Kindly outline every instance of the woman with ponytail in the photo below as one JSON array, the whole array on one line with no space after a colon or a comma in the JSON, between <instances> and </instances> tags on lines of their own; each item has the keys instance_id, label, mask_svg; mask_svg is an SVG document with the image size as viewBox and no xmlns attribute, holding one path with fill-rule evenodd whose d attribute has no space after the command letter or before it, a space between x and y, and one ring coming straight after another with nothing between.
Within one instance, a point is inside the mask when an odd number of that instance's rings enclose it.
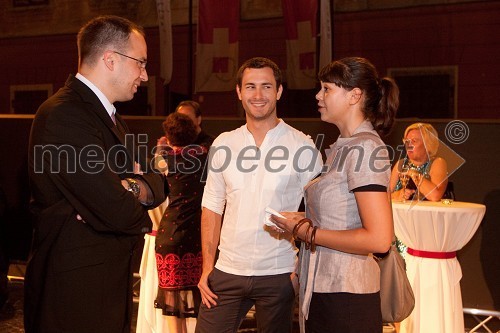
<instances>
[{"instance_id":1,"label":"woman with ponytail","mask_svg":"<svg viewBox=\"0 0 500 333\"><path fill-rule=\"evenodd\" d=\"M394 236L390 196L388 190L391 168L388 152L380 136L388 134L391 129L399 103L399 89L391 78L379 78L376 69L367 59L352 57L332 62L320 71L321 90L316 95L322 120L337 126L340 131L340 136L327 153L327 161L322 175L306 185L306 219L298 212L282 212L284 218L273 216L273 221L282 229L291 233L296 240L302 241L299 275L301 332L383 332L380 304L379 268L371 253L387 252Z\"/></svg>"}]
</instances>

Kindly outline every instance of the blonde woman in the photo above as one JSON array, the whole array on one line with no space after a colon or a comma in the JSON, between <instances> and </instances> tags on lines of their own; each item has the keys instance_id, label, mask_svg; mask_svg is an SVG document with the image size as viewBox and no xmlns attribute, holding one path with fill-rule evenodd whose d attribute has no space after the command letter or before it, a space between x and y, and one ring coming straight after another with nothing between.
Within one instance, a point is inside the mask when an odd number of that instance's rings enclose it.
<instances>
[{"instance_id":1,"label":"blonde woman","mask_svg":"<svg viewBox=\"0 0 500 333\"><path fill-rule=\"evenodd\" d=\"M447 172L447 165L444 159L436 156L439 146L439 141L437 132L433 126L427 123L414 123L406 128L404 135L403 141L405 145L407 156L397 162L392 170L390 183L390 187L392 191L392 199L400 200L403 199L407 200L413 198L418 189L419 195L419 199L426 199L430 201L436 201L440 200L445 192L448 183ZM411 179L408 186L403 190L399 174L403 171L407 171Z\"/></svg>"}]
</instances>

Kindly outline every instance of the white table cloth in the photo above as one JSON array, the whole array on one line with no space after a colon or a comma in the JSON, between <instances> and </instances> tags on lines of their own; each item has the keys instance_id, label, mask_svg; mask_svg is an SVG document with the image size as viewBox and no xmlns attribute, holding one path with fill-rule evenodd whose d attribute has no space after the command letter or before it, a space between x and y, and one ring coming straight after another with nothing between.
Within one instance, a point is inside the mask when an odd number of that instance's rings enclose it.
<instances>
[{"instance_id":1,"label":"white table cloth","mask_svg":"<svg viewBox=\"0 0 500 333\"><path fill-rule=\"evenodd\" d=\"M427 258L407 253L406 258L407 274L415 295L415 307L411 315L401 323L400 333L464 333L463 311L460 284L462 273L460 265L456 257L447 259ZM485 205L455 201L448 205L440 202L431 202L427 201L402 203L392 201L394 224L396 236L411 249L423 251L447 253L460 250L472 237L476 231L485 213Z\"/></svg>"}]
</instances>

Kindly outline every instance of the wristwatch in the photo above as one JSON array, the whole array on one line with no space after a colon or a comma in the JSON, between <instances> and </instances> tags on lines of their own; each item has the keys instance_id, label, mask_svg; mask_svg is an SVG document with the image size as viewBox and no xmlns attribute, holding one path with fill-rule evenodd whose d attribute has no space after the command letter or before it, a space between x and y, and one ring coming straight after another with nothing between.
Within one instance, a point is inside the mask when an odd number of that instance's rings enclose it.
<instances>
[{"instance_id":1,"label":"wristwatch","mask_svg":"<svg viewBox=\"0 0 500 333\"><path fill-rule=\"evenodd\" d=\"M140 194L140 186L138 182L135 179L131 178L125 178L125 179L128 183L128 191L134 194L135 197L138 198Z\"/></svg>"}]
</instances>

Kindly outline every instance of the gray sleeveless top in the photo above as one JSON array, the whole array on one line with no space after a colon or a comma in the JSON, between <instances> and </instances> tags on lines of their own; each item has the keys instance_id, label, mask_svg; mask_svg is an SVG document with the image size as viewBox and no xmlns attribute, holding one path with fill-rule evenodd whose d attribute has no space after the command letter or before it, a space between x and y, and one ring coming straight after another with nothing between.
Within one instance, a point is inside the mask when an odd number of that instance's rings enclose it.
<instances>
[{"instance_id":1,"label":"gray sleeveless top","mask_svg":"<svg viewBox=\"0 0 500 333\"><path fill-rule=\"evenodd\" d=\"M356 130L353 136L349 138L339 138L330 148L322 175L309 183L305 188L306 214L320 229L345 230L360 228L362 224L354 195L352 190L362 186L375 184L384 186L388 189L391 170L391 166L387 149L385 145L374 130L370 122L365 121ZM313 292L327 293L342 292L356 293L360 294L378 292L380 288L379 283L379 267L371 255L355 255L319 246L314 254L307 250L303 246L300 253L301 261L299 275L301 284L300 289L302 315L307 319L310 300Z\"/></svg>"}]
</instances>

